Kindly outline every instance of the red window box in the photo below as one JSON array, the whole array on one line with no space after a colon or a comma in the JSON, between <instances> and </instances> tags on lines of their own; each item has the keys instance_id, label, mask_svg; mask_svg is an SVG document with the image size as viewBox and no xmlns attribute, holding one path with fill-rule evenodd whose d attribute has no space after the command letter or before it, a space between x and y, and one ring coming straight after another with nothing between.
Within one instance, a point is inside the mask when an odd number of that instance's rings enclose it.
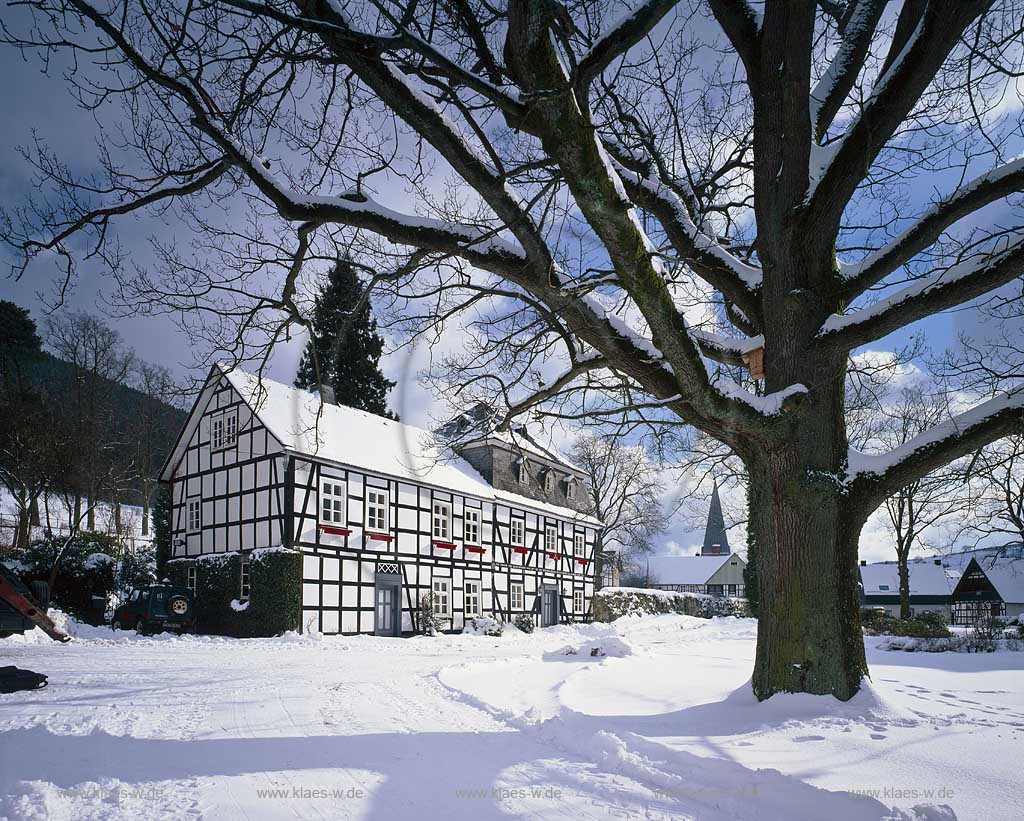
<instances>
[{"instance_id":1,"label":"red window box","mask_svg":"<svg viewBox=\"0 0 1024 821\"><path fill-rule=\"evenodd\" d=\"M434 540L431 544L435 547L444 549L449 550L455 550L456 546L455 544L448 542Z\"/></svg>"},{"instance_id":2,"label":"red window box","mask_svg":"<svg viewBox=\"0 0 1024 821\"><path fill-rule=\"evenodd\" d=\"M560 558L562 554L548 552L546 555L550 558L556 560Z\"/></svg>"},{"instance_id":3,"label":"red window box","mask_svg":"<svg viewBox=\"0 0 1024 821\"><path fill-rule=\"evenodd\" d=\"M585 558L579 557L575 557L575 562L578 564L583 565L587 565L589 562L589 560Z\"/></svg>"},{"instance_id":4,"label":"red window box","mask_svg":"<svg viewBox=\"0 0 1024 821\"><path fill-rule=\"evenodd\" d=\"M324 524L320 524L319 526L322 533L334 535L349 536L351 533L350 529Z\"/></svg>"},{"instance_id":5,"label":"red window box","mask_svg":"<svg viewBox=\"0 0 1024 821\"><path fill-rule=\"evenodd\" d=\"M512 546L512 552L520 554L524 554L524 555L528 553L528 548L520 546Z\"/></svg>"},{"instance_id":6,"label":"red window box","mask_svg":"<svg viewBox=\"0 0 1024 821\"><path fill-rule=\"evenodd\" d=\"M483 554L486 552L486 548L479 546L470 546L466 545L464 549L468 552L478 554Z\"/></svg>"},{"instance_id":7,"label":"red window box","mask_svg":"<svg viewBox=\"0 0 1024 821\"><path fill-rule=\"evenodd\" d=\"M379 533L367 532L365 535L367 540L388 542L389 543L394 539L393 535Z\"/></svg>"}]
</instances>

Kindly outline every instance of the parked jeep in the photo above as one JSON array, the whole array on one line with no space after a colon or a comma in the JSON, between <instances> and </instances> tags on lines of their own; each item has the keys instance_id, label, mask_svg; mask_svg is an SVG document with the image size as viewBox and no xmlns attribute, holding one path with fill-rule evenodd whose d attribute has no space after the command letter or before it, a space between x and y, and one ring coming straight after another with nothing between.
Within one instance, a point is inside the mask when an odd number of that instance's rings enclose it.
<instances>
[{"instance_id":1,"label":"parked jeep","mask_svg":"<svg viewBox=\"0 0 1024 821\"><path fill-rule=\"evenodd\" d=\"M115 609L110 625L114 630L123 629L136 629L139 633L146 634L170 630L181 632L195 632L194 609L194 597L192 591L185 587L177 587L164 584L134 589L125 603Z\"/></svg>"}]
</instances>

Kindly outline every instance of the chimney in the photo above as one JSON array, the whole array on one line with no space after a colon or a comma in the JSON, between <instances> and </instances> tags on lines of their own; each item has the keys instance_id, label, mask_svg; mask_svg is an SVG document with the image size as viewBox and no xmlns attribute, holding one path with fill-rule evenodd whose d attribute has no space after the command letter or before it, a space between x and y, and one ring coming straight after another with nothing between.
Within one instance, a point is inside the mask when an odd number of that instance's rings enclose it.
<instances>
[{"instance_id":1,"label":"chimney","mask_svg":"<svg viewBox=\"0 0 1024 821\"><path fill-rule=\"evenodd\" d=\"M866 560L860 560L860 566L865 567L867 564Z\"/></svg>"},{"instance_id":2,"label":"chimney","mask_svg":"<svg viewBox=\"0 0 1024 821\"><path fill-rule=\"evenodd\" d=\"M333 387L326 384L320 384L319 390L322 401L325 404L337 405L336 395Z\"/></svg>"}]
</instances>

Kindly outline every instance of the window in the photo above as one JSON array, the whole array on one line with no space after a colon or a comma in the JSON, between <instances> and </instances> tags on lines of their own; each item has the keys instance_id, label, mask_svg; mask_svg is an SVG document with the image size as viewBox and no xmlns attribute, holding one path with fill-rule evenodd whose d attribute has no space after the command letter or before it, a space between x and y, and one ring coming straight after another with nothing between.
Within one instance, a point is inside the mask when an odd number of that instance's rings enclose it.
<instances>
[{"instance_id":1,"label":"window","mask_svg":"<svg viewBox=\"0 0 1024 821\"><path fill-rule=\"evenodd\" d=\"M524 520L512 518L510 524L510 541L513 546L525 546L525 524Z\"/></svg>"},{"instance_id":2,"label":"window","mask_svg":"<svg viewBox=\"0 0 1024 821\"><path fill-rule=\"evenodd\" d=\"M544 476L544 490L549 493L553 491L554 487L554 479L555 479L553 471L549 470L546 470Z\"/></svg>"},{"instance_id":3,"label":"window","mask_svg":"<svg viewBox=\"0 0 1024 821\"><path fill-rule=\"evenodd\" d=\"M190 566L187 570L186 586L194 593L197 591L197 570L195 566Z\"/></svg>"},{"instance_id":4,"label":"window","mask_svg":"<svg viewBox=\"0 0 1024 821\"><path fill-rule=\"evenodd\" d=\"M559 552L557 525L550 524L545 527L545 551L552 553Z\"/></svg>"},{"instance_id":5,"label":"window","mask_svg":"<svg viewBox=\"0 0 1024 821\"><path fill-rule=\"evenodd\" d=\"M579 557L585 557L586 553L585 534L577 531L574 535L574 556Z\"/></svg>"},{"instance_id":6,"label":"window","mask_svg":"<svg viewBox=\"0 0 1024 821\"><path fill-rule=\"evenodd\" d=\"M439 540L448 541L451 537L451 530L450 526L451 516L451 506L448 502L438 501L433 502L433 538Z\"/></svg>"},{"instance_id":7,"label":"window","mask_svg":"<svg viewBox=\"0 0 1024 821\"><path fill-rule=\"evenodd\" d=\"M450 617L450 580L446 578L434 578L432 582L433 606L433 613L440 617Z\"/></svg>"},{"instance_id":8,"label":"window","mask_svg":"<svg viewBox=\"0 0 1024 821\"><path fill-rule=\"evenodd\" d=\"M517 479L519 483L524 485L528 483L529 476L527 463L525 459L521 459L518 463L517 468Z\"/></svg>"},{"instance_id":9,"label":"window","mask_svg":"<svg viewBox=\"0 0 1024 821\"><path fill-rule=\"evenodd\" d=\"M201 499L188 499L187 506L187 532L191 533L198 532L202 526L202 517L201 512L202 506Z\"/></svg>"},{"instance_id":10,"label":"window","mask_svg":"<svg viewBox=\"0 0 1024 821\"><path fill-rule=\"evenodd\" d=\"M220 415L212 419L211 426L211 449L218 449L231 446L235 444L237 437L237 413L229 413Z\"/></svg>"},{"instance_id":11,"label":"window","mask_svg":"<svg viewBox=\"0 0 1024 821\"><path fill-rule=\"evenodd\" d=\"M573 593L573 598L574 612L579 614L584 612L584 590L575 590Z\"/></svg>"},{"instance_id":12,"label":"window","mask_svg":"<svg viewBox=\"0 0 1024 821\"><path fill-rule=\"evenodd\" d=\"M890 586L887 584L879 584L878 589L887 591L890 590Z\"/></svg>"},{"instance_id":13,"label":"window","mask_svg":"<svg viewBox=\"0 0 1024 821\"><path fill-rule=\"evenodd\" d=\"M513 582L510 586L510 608L514 611L525 609L525 604L524 585L518 582Z\"/></svg>"},{"instance_id":14,"label":"window","mask_svg":"<svg viewBox=\"0 0 1024 821\"><path fill-rule=\"evenodd\" d=\"M250 578L249 557L242 556L240 567L240 592L239 599L244 602L250 598Z\"/></svg>"},{"instance_id":15,"label":"window","mask_svg":"<svg viewBox=\"0 0 1024 821\"><path fill-rule=\"evenodd\" d=\"M368 530L376 532L386 532L388 528L388 495L386 490L366 489L366 526Z\"/></svg>"},{"instance_id":16,"label":"window","mask_svg":"<svg viewBox=\"0 0 1024 821\"><path fill-rule=\"evenodd\" d=\"M321 522L329 524L345 524L345 514L346 488L344 484L340 484L334 481L323 481L321 489Z\"/></svg>"},{"instance_id":17,"label":"window","mask_svg":"<svg viewBox=\"0 0 1024 821\"><path fill-rule=\"evenodd\" d=\"M577 483L574 478L570 477L567 481L566 488L566 497L570 500L574 499L576 495Z\"/></svg>"},{"instance_id":18,"label":"window","mask_svg":"<svg viewBox=\"0 0 1024 821\"><path fill-rule=\"evenodd\" d=\"M480 582L465 581L464 586L464 608L466 617L474 617L480 615Z\"/></svg>"},{"instance_id":19,"label":"window","mask_svg":"<svg viewBox=\"0 0 1024 821\"><path fill-rule=\"evenodd\" d=\"M467 508L464 512L464 542L467 544L476 545L480 544L480 510Z\"/></svg>"}]
</instances>

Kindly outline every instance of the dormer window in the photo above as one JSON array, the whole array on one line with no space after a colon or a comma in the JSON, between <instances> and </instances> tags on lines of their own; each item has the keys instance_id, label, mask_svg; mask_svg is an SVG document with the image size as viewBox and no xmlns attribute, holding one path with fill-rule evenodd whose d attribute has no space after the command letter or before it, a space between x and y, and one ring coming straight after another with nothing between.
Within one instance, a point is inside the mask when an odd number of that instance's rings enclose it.
<instances>
[{"instance_id":1,"label":"dormer window","mask_svg":"<svg viewBox=\"0 0 1024 821\"><path fill-rule=\"evenodd\" d=\"M524 485L528 484L529 478L529 470L528 465L525 459L521 459L517 462L516 469L517 480L520 484Z\"/></svg>"},{"instance_id":2,"label":"dormer window","mask_svg":"<svg viewBox=\"0 0 1024 821\"><path fill-rule=\"evenodd\" d=\"M549 493L554 490L555 477L552 470L546 470L544 474L543 484L545 492Z\"/></svg>"},{"instance_id":3,"label":"dormer window","mask_svg":"<svg viewBox=\"0 0 1024 821\"><path fill-rule=\"evenodd\" d=\"M566 481L566 499L572 500L576 498L577 486L576 478L569 476Z\"/></svg>"}]
</instances>

